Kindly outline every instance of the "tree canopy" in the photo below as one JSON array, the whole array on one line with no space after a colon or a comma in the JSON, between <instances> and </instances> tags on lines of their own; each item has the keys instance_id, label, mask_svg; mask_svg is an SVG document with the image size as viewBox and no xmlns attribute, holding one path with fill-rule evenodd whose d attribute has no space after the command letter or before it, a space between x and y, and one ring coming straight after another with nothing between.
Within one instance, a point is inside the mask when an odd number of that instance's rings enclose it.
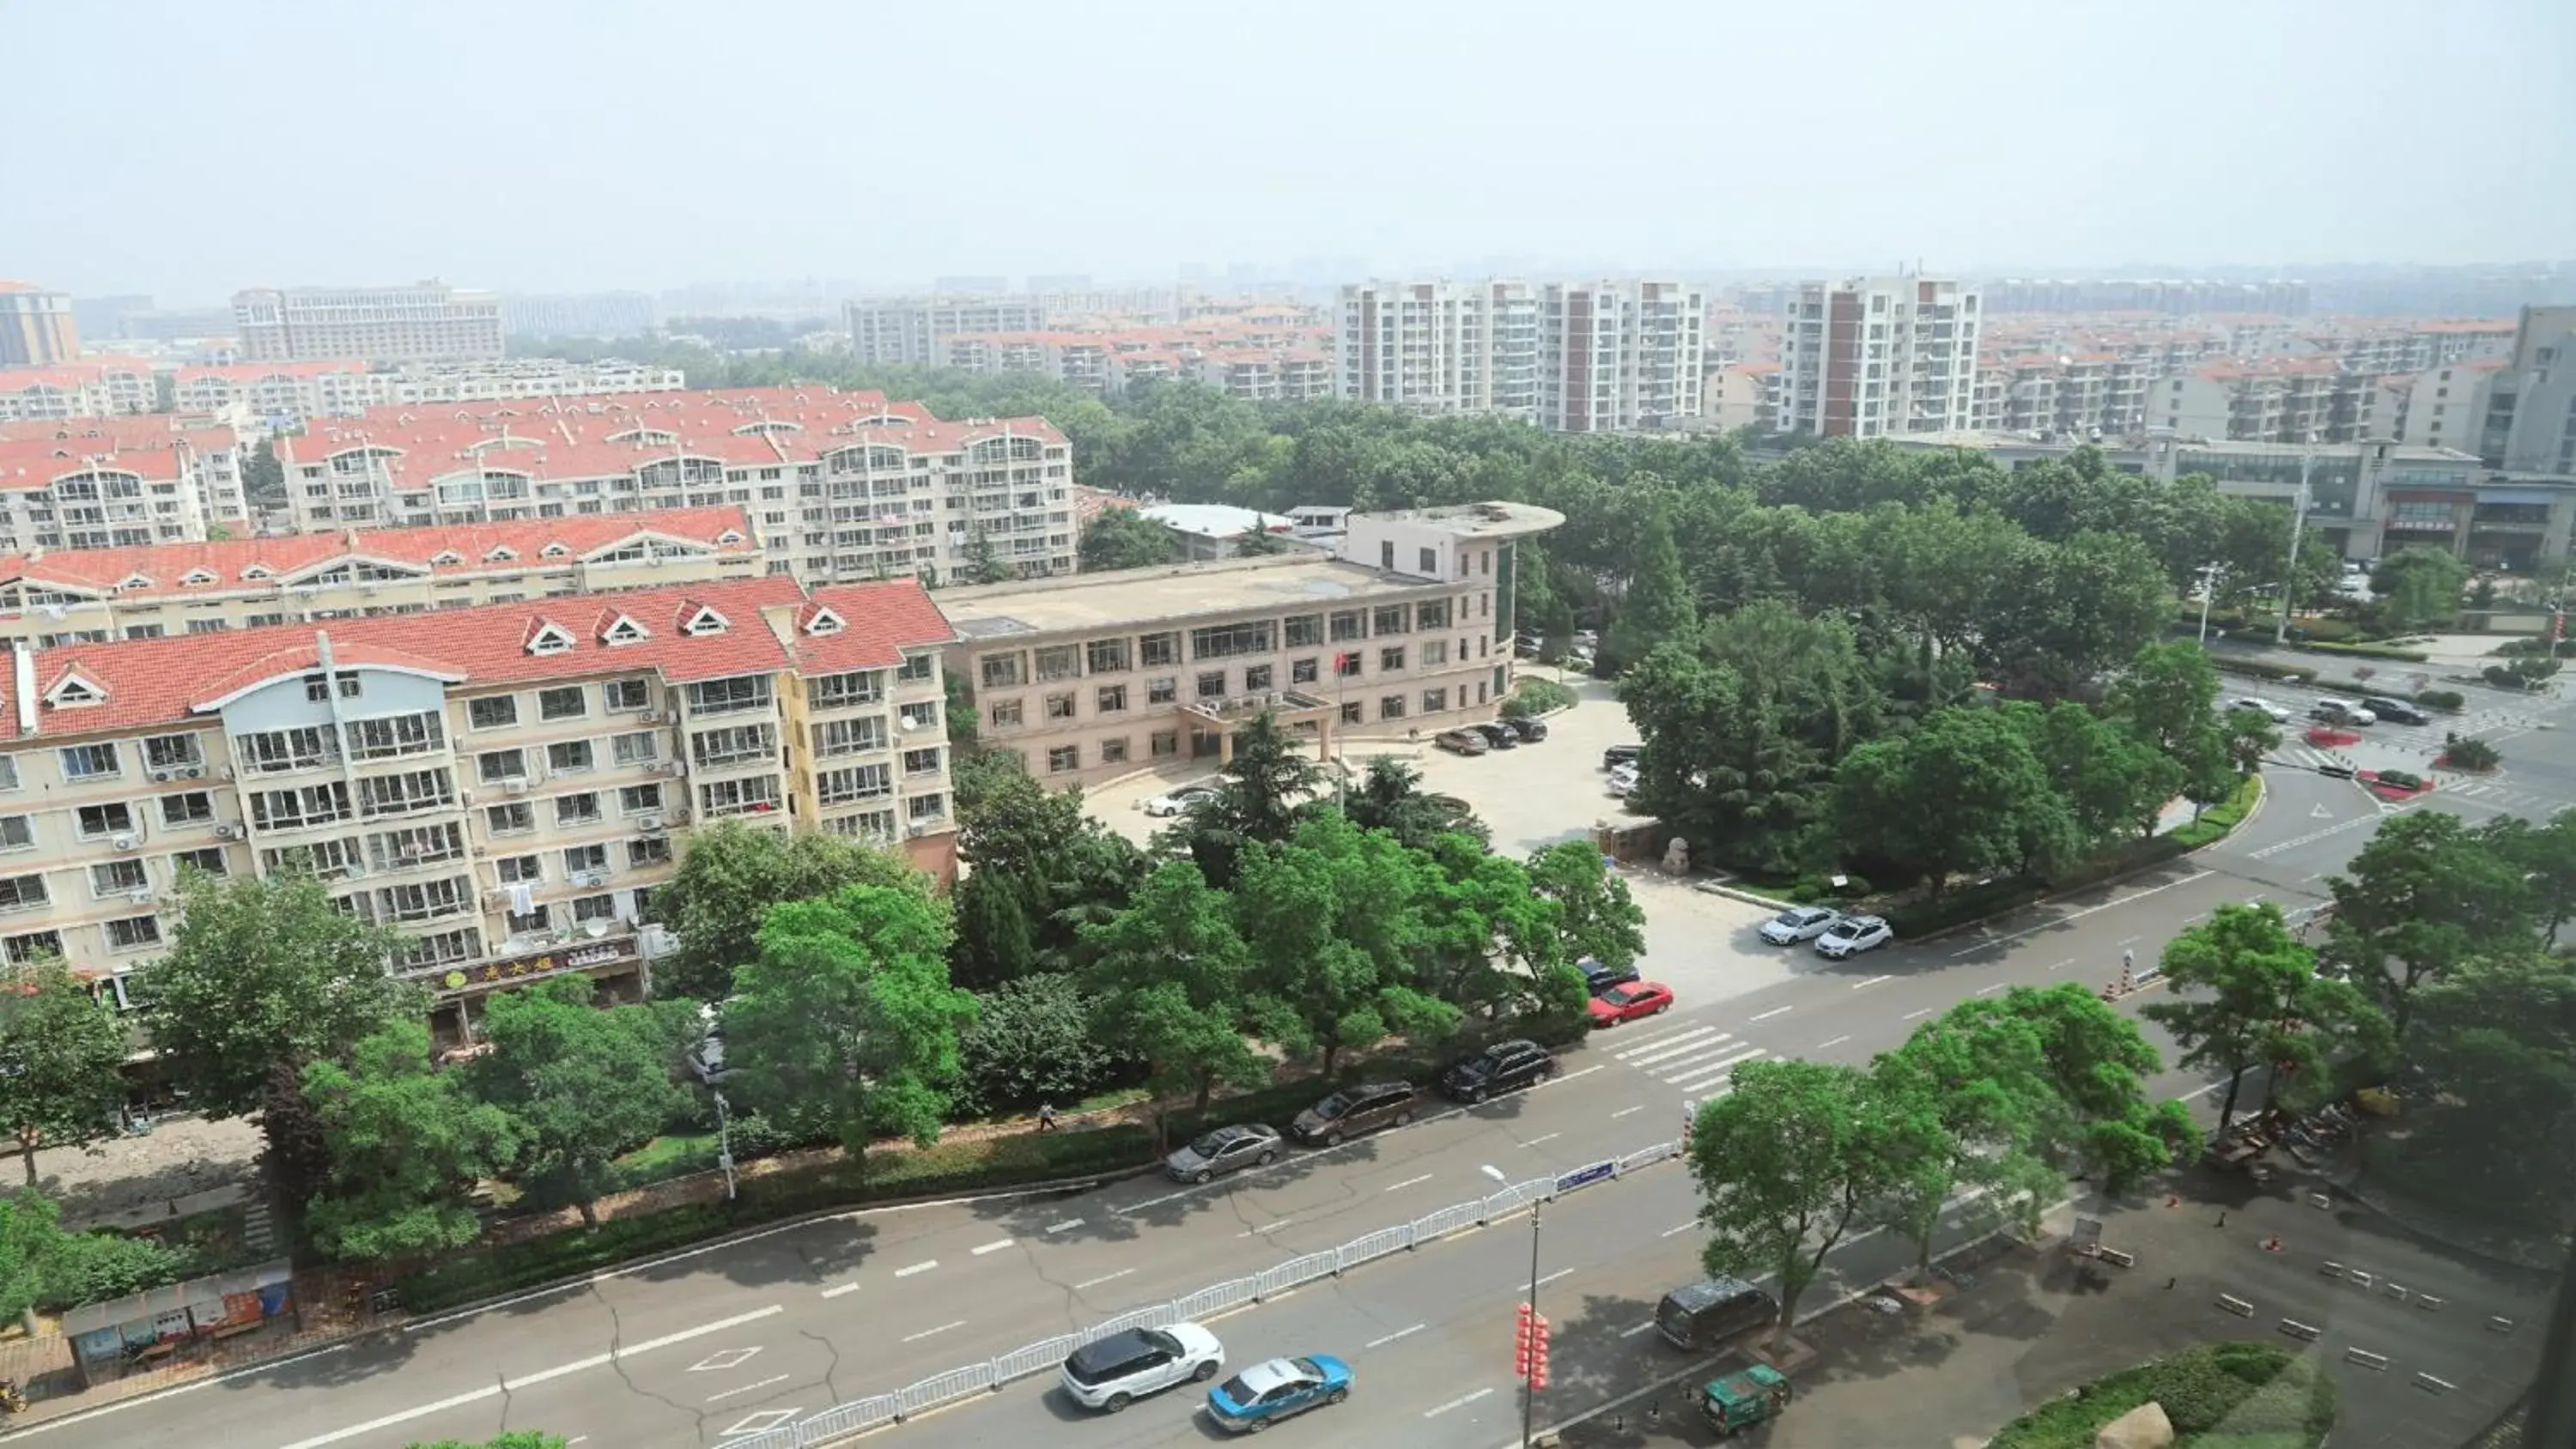
<instances>
[{"instance_id":1,"label":"tree canopy","mask_svg":"<svg viewBox=\"0 0 2576 1449\"><path fill-rule=\"evenodd\" d=\"M0 1122L18 1142L28 1188L38 1186L38 1150L43 1146L82 1147L113 1136L126 1091L123 1069L131 1039L124 1023L93 997L90 987L57 959L48 957L0 975Z\"/></svg>"},{"instance_id":2,"label":"tree canopy","mask_svg":"<svg viewBox=\"0 0 2576 1449\"><path fill-rule=\"evenodd\" d=\"M1132 507L1110 507L1095 515L1082 529L1077 550L1079 567L1086 572L1142 568L1177 562L1179 555L1176 536L1161 524L1148 520Z\"/></svg>"},{"instance_id":3,"label":"tree canopy","mask_svg":"<svg viewBox=\"0 0 2576 1449\"><path fill-rule=\"evenodd\" d=\"M681 1109L681 1097L670 1077L668 1030L652 1009L643 1006L595 1007L595 983L576 974L490 997L478 1030L491 1050L473 1062L468 1075L476 1097L505 1111L518 1131L520 1176L543 1201L572 1204L595 1226L595 1200L615 1186L614 1159L650 1140Z\"/></svg>"},{"instance_id":4,"label":"tree canopy","mask_svg":"<svg viewBox=\"0 0 2576 1449\"><path fill-rule=\"evenodd\" d=\"M429 1031L417 1022L391 1023L357 1043L349 1062L317 1061L304 1068L303 1090L321 1126L330 1169L306 1210L306 1228L323 1252L337 1258L400 1259L465 1246L480 1236L481 1224L469 1196L479 1180L510 1168L522 1145L521 1126L507 1111L474 1098L460 1073L438 1071L431 1059Z\"/></svg>"},{"instance_id":5,"label":"tree canopy","mask_svg":"<svg viewBox=\"0 0 2576 1449\"><path fill-rule=\"evenodd\" d=\"M655 891L655 910L678 937L678 950L655 965L657 995L716 1001L731 993L734 971L756 954L756 934L766 911L778 902L814 899L851 884L905 886L919 875L895 853L820 830L793 834L728 819L688 835L677 871Z\"/></svg>"}]
</instances>

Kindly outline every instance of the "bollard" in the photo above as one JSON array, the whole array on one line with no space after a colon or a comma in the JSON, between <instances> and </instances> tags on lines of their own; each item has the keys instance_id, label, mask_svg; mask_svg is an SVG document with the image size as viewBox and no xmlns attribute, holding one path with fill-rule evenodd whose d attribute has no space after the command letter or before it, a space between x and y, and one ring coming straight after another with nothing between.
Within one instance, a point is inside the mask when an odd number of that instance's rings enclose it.
<instances>
[{"instance_id":1,"label":"bollard","mask_svg":"<svg viewBox=\"0 0 2576 1449\"><path fill-rule=\"evenodd\" d=\"M2239 1316L2251 1317L2253 1309L2249 1301L2229 1295L2222 1294L2216 1300L2216 1306Z\"/></svg>"},{"instance_id":2,"label":"bollard","mask_svg":"<svg viewBox=\"0 0 2576 1449\"><path fill-rule=\"evenodd\" d=\"M2490 1316L2486 1322L2487 1328L2491 1331L2499 1333L2510 1333L2515 1326L2513 1320L2497 1316Z\"/></svg>"},{"instance_id":3,"label":"bollard","mask_svg":"<svg viewBox=\"0 0 2576 1449\"><path fill-rule=\"evenodd\" d=\"M2408 1290L2401 1285L2392 1282L2383 1285L2383 1292L2388 1296L2402 1301L2408 1297Z\"/></svg>"},{"instance_id":4,"label":"bollard","mask_svg":"<svg viewBox=\"0 0 2576 1449\"><path fill-rule=\"evenodd\" d=\"M2373 1274L2360 1271L2351 1271L2348 1275L2349 1281L2365 1289L2372 1287L2376 1280Z\"/></svg>"},{"instance_id":5,"label":"bollard","mask_svg":"<svg viewBox=\"0 0 2576 1449\"><path fill-rule=\"evenodd\" d=\"M2444 1394L2453 1390L2456 1385L2427 1373L2418 1372L2415 1376L2414 1383L2417 1388L2436 1394Z\"/></svg>"},{"instance_id":6,"label":"bollard","mask_svg":"<svg viewBox=\"0 0 2576 1449\"><path fill-rule=\"evenodd\" d=\"M2386 1356L2359 1349L2355 1347L2348 1347L2344 1356L2346 1362L2377 1371L2385 1371L2390 1362Z\"/></svg>"},{"instance_id":7,"label":"bollard","mask_svg":"<svg viewBox=\"0 0 2576 1449\"><path fill-rule=\"evenodd\" d=\"M2291 1336L2305 1340L2314 1341L2320 1337L2320 1328L2285 1317L2280 1320L2280 1331Z\"/></svg>"},{"instance_id":8,"label":"bollard","mask_svg":"<svg viewBox=\"0 0 2576 1449\"><path fill-rule=\"evenodd\" d=\"M2322 1275L2332 1277L2342 1277L2346 1270L2343 1265L2338 1262L2328 1260L2322 1262L2319 1270Z\"/></svg>"},{"instance_id":9,"label":"bollard","mask_svg":"<svg viewBox=\"0 0 2576 1449\"><path fill-rule=\"evenodd\" d=\"M2418 1307L2428 1311L2437 1311L2445 1306L2445 1299L2427 1294L2418 1294L2416 1301Z\"/></svg>"}]
</instances>

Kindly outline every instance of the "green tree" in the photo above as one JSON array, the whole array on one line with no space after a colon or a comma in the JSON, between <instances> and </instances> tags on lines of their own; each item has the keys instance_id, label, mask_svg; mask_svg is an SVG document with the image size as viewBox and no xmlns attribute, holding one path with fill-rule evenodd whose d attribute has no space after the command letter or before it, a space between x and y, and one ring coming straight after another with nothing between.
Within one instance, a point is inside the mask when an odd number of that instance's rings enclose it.
<instances>
[{"instance_id":1,"label":"green tree","mask_svg":"<svg viewBox=\"0 0 2576 1449\"><path fill-rule=\"evenodd\" d=\"M2342 874L2328 879L2335 905L2325 950L2327 959L2350 967L2353 983L2367 993L2391 1022L2401 1045L2406 1038L2417 988L2474 956L2522 950L2535 933L2535 911L2522 873L2454 815L2412 812L2387 818Z\"/></svg>"},{"instance_id":2,"label":"green tree","mask_svg":"<svg viewBox=\"0 0 2576 1449\"><path fill-rule=\"evenodd\" d=\"M1703 1200L1699 1220L1711 1233L1702 1258L1709 1273L1747 1278L1776 1273L1781 1313L1773 1340L1774 1350L1785 1348L1802 1295L1821 1270L1824 1259L1887 1188L1893 1157L1869 1076L1853 1067L1797 1060L1748 1062L1734 1072L1731 1092L1702 1105L1692 1127L1688 1156Z\"/></svg>"},{"instance_id":3,"label":"green tree","mask_svg":"<svg viewBox=\"0 0 2576 1449\"><path fill-rule=\"evenodd\" d=\"M1664 641L1685 638L1697 627L1697 612L1691 589L1684 575L1670 516L1660 507L1646 517L1644 529L1633 541L1635 565L1605 643L1614 666L1642 660Z\"/></svg>"},{"instance_id":4,"label":"green tree","mask_svg":"<svg viewBox=\"0 0 2576 1449\"><path fill-rule=\"evenodd\" d=\"M1308 820L1286 844L1247 844L1232 896L1237 930L1254 955L1252 1013L1264 1036L1299 1055L1317 1054L1329 1076L1342 1049L1369 1044L1394 1031L1438 1039L1454 1029L1461 1017L1457 1008L1422 989L1411 968L1419 956L1422 925L1414 893L1418 882L1407 852L1387 834L1363 831L1335 813Z\"/></svg>"},{"instance_id":5,"label":"green tree","mask_svg":"<svg viewBox=\"0 0 2576 1449\"><path fill-rule=\"evenodd\" d=\"M64 1236L59 1226L59 1207L31 1186L0 1200L0 1321L22 1321L46 1296L47 1265L54 1260Z\"/></svg>"},{"instance_id":6,"label":"green tree","mask_svg":"<svg viewBox=\"0 0 2576 1449\"><path fill-rule=\"evenodd\" d=\"M2563 810L2538 827L2517 817L2500 817L2478 830L2489 851L2522 872L2544 948L2555 948L2560 929L2576 912L2576 810Z\"/></svg>"},{"instance_id":7,"label":"green tree","mask_svg":"<svg viewBox=\"0 0 2576 1449\"><path fill-rule=\"evenodd\" d=\"M1087 572L1143 568L1174 563L1178 557L1175 535L1161 524L1145 518L1132 507L1111 507L1094 516L1082 529L1077 551L1080 569Z\"/></svg>"},{"instance_id":8,"label":"green tree","mask_svg":"<svg viewBox=\"0 0 2576 1449\"><path fill-rule=\"evenodd\" d=\"M561 1436L537 1431L514 1431L501 1434L491 1440L472 1443L450 1439L428 1444L415 1443L406 1449L567 1449L568 1441Z\"/></svg>"},{"instance_id":9,"label":"green tree","mask_svg":"<svg viewBox=\"0 0 2576 1449\"><path fill-rule=\"evenodd\" d=\"M37 1153L41 1146L84 1147L115 1135L117 1112L125 1098L124 1063L131 1043L125 1024L96 1000L87 984L55 958L43 957L0 975L0 1123L17 1139L28 1188L38 1187Z\"/></svg>"},{"instance_id":10,"label":"green tree","mask_svg":"<svg viewBox=\"0 0 2576 1449\"><path fill-rule=\"evenodd\" d=\"M745 1099L777 1119L827 1125L855 1161L879 1134L903 1135L924 1146L935 1141L960 1069L959 1034L975 1021L976 999L950 982L947 959L952 936L943 912L918 889L853 884L819 900L789 902L773 909L759 930L759 956L737 975L737 993L725 1016L729 1060L738 1055Z\"/></svg>"},{"instance_id":11,"label":"green tree","mask_svg":"<svg viewBox=\"0 0 2576 1449\"><path fill-rule=\"evenodd\" d=\"M2074 855L2078 828L2026 739L2009 720L1985 708L1950 708L1935 712L1912 735L1870 742L1847 755L1836 772L1834 801L1837 838L1848 846L1925 878L1937 898L1953 874L2052 865Z\"/></svg>"},{"instance_id":12,"label":"green tree","mask_svg":"<svg viewBox=\"0 0 2576 1449\"><path fill-rule=\"evenodd\" d=\"M2207 922L2187 929L2166 945L2162 959L2172 998L2142 1007L2142 1015L2168 1030L2183 1049L2182 1067L2226 1073L2227 1088L2220 1109L2219 1130L2223 1136L2236 1111L2245 1075L2257 1067L2268 1067L2266 1106L2287 1077L2325 1080L2338 1053L2367 1057L2383 1056L2389 1044L2385 1019L2350 984L2317 975L2312 953L2296 943L2277 904L2219 906Z\"/></svg>"},{"instance_id":13,"label":"green tree","mask_svg":"<svg viewBox=\"0 0 2576 1449\"><path fill-rule=\"evenodd\" d=\"M958 892L958 984L983 989L1011 980L1031 969L1064 970L1078 964L1081 925L1104 920L1133 895L1149 866L1140 849L1092 816L1079 789L1052 790L1030 777L1016 755L998 752L975 761L973 790L959 789L959 853L968 875Z\"/></svg>"},{"instance_id":14,"label":"green tree","mask_svg":"<svg viewBox=\"0 0 2576 1449\"><path fill-rule=\"evenodd\" d=\"M2197 1152L2199 1136L2184 1102L2149 1100L2145 1084L2163 1068L2160 1056L2131 1020L2084 987L2069 983L2047 988L2013 987L2000 996L1961 1003L1943 1016L1944 1028L1968 1035L1978 1057L2000 1071L2010 1062L2024 1075L2012 1079L2030 1133L2025 1144L2034 1155L2062 1171L2095 1177L2108 1192L2124 1192L2148 1175Z\"/></svg>"},{"instance_id":15,"label":"green tree","mask_svg":"<svg viewBox=\"0 0 2576 1449\"><path fill-rule=\"evenodd\" d=\"M656 964L656 994L714 1002L730 994L736 969L756 955L756 933L767 911L781 903L819 898L854 883L908 888L921 878L901 856L837 835L817 831L792 834L728 819L688 835L677 872L655 891L655 909L678 937L678 951Z\"/></svg>"},{"instance_id":16,"label":"green tree","mask_svg":"<svg viewBox=\"0 0 2576 1449\"><path fill-rule=\"evenodd\" d=\"M1045 1104L1078 1102L1109 1082L1122 1064L1112 1041L1094 1029L1098 1003L1070 975L1047 973L1022 978L978 996L974 1022L959 1033L959 1080L953 1096L960 1113L981 1115Z\"/></svg>"},{"instance_id":17,"label":"green tree","mask_svg":"<svg viewBox=\"0 0 2576 1449\"><path fill-rule=\"evenodd\" d=\"M304 1119L300 1074L309 1063L338 1057L387 1023L417 1019L427 1011L427 993L386 971L400 938L342 911L319 879L299 869L262 876L183 876L178 893L179 920L168 953L143 975L142 1021L156 1048L158 1067L198 1110L216 1118L262 1110L272 1180L296 1202L310 1196L322 1164L295 1125Z\"/></svg>"},{"instance_id":18,"label":"green tree","mask_svg":"<svg viewBox=\"0 0 2576 1449\"><path fill-rule=\"evenodd\" d=\"M275 509L285 509L289 503L282 463L277 459L272 440L263 438L253 448L243 462L243 478L246 495L259 506Z\"/></svg>"},{"instance_id":19,"label":"green tree","mask_svg":"<svg viewBox=\"0 0 2576 1449\"><path fill-rule=\"evenodd\" d=\"M1428 850L1439 836L1453 832L1467 835L1481 846L1490 845L1490 831L1458 800L1425 794L1420 790L1421 774L1413 765L1395 756L1372 757L1359 783L1348 792L1342 807L1345 814L1364 829L1385 830L1410 849Z\"/></svg>"},{"instance_id":20,"label":"green tree","mask_svg":"<svg viewBox=\"0 0 2576 1449\"><path fill-rule=\"evenodd\" d=\"M1164 1100L1186 1091L1203 1110L1218 1083L1249 1089L1269 1080L1270 1066L1249 1044L1245 1032L1252 957L1234 925L1228 896L1210 887L1194 862L1176 859L1154 871L1129 905L1107 921L1082 927L1094 957L1084 977L1103 997L1097 1016L1103 1038L1117 1041L1147 1063L1159 1145L1164 1140Z\"/></svg>"},{"instance_id":21,"label":"green tree","mask_svg":"<svg viewBox=\"0 0 2576 1449\"><path fill-rule=\"evenodd\" d=\"M2523 1223L2565 1229L2576 1197L2576 964L2532 952L2468 961L2422 989L2418 1005L2412 1058L2441 1090L2406 1135L2402 1147L2418 1171L2451 1183L2453 1199Z\"/></svg>"},{"instance_id":22,"label":"green tree","mask_svg":"<svg viewBox=\"0 0 2576 1449\"><path fill-rule=\"evenodd\" d=\"M504 1109L473 1100L460 1073L440 1072L432 1062L429 1030L415 1021L390 1024L357 1043L348 1064L320 1060L304 1068L303 1091L320 1125L331 1167L320 1190L307 1207L306 1226L317 1247L330 1256L346 1259L400 1259L467 1246L479 1235L481 1226L469 1195L480 1180L506 1172L519 1148L519 1126Z\"/></svg>"},{"instance_id":23,"label":"green tree","mask_svg":"<svg viewBox=\"0 0 2576 1449\"><path fill-rule=\"evenodd\" d=\"M1527 867L1531 889L1560 906L1563 954L1570 960L1592 959L1619 970L1633 966L1645 955L1644 914L1621 877L1609 869L1600 852L1587 841L1568 841L1533 852Z\"/></svg>"},{"instance_id":24,"label":"green tree","mask_svg":"<svg viewBox=\"0 0 2576 1449\"><path fill-rule=\"evenodd\" d=\"M616 1187L615 1159L649 1141L683 1107L686 1098L670 1078L665 1028L652 1012L636 1007L595 1008L595 983L576 974L490 997L478 1030L491 1050L470 1064L467 1081L477 1098L503 1110L516 1125L521 1147L515 1173L544 1201L575 1205L587 1226L596 1227L596 1199ZM726 1015L729 1054L740 1050L732 1007Z\"/></svg>"},{"instance_id":25,"label":"green tree","mask_svg":"<svg viewBox=\"0 0 2576 1449\"><path fill-rule=\"evenodd\" d=\"M2161 631L2169 616L2172 595L2164 570L2146 546L2135 538L2088 530L2042 552L2033 574L2019 584L1980 637L1991 664L2025 686L2061 696L2134 655Z\"/></svg>"},{"instance_id":26,"label":"green tree","mask_svg":"<svg viewBox=\"0 0 2576 1449\"><path fill-rule=\"evenodd\" d=\"M2140 736L2172 758L2187 761L2205 734L2218 722L2216 702L2220 686L2218 672L2201 646L2187 641L2148 643L2136 651L2127 671L2111 687L2111 707L2116 716L2127 719Z\"/></svg>"},{"instance_id":27,"label":"green tree","mask_svg":"<svg viewBox=\"0 0 2576 1449\"><path fill-rule=\"evenodd\" d=\"M2128 720L2103 719L2081 704L2065 701L2045 708L2023 700L2004 704L1998 712L2029 740L2052 787L2070 814L2079 843L2091 848L2152 830L2162 807L2184 784L2184 768L2140 736Z\"/></svg>"},{"instance_id":28,"label":"green tree","mask_svg":"<svg viewBox=\"0 0 2576 1449\"><path fill-rule=\"evenodd\" d=\"M2280 728L2262 711L2247 709L2231 709L2224 718L2224 750L2231 764L2239 774L2253 774L2271 753L2280 747L2282 740Z\"/></svg>"},{"instance_id":29,"label":"green tree","mask_svg":"<svg viewBox=\"0 0 2576 1449\"><path fill-rule=\"evenodd\" d=\"M2381 627L2393 633L2450 623L2457 616L2468 567L2444 548L2416 545L2396 550L2380 559L2370 576L2370 589L2377 599L2376 611Z\"/></svg>"},{"instance_id":30,"label":"green tree","mask_svg":"<svg viewBox=\"0 0 2576 1449\"><path fill-rule=\"evenodd\" d=\"M1243 558L1274 556L1285 552L1290 546L1285 537L1264 527L1253 527L1245 530L1235 538L1231 551L1232 557Z\"/></svg>"},{"instance_id":31,"label":"green tree","mask_svg":"<svg viewBox=\"0 0 2576 1449\"><path fill-rule=\"evenodd\" d=\"M1989 1017L1924 1023L1901 1048L1878 1056L1870 1067L1871 1087L1882 1130L1883 1190L1867 1207L1871 1218L1904 1236L1915 1245L1917 1281L1928 1276L1934 1244L1945 1214L1968 1205L1956 1201L1963 1188L1985 1189L1975 1202L2013 1211L2018 1221L2031 1222L2061 1179L2031 1150L2052 1102L2039 1095L2048 1091L2033 1032L1983 1029L2000 1023Z\"/></svg>"},{"instance_id":32,"label":"green tree","mask_svg":"<svg viewBox=\"0 0 2576 1449\"><path fill-rule=\"evenodd\" d=\"M968 543L968 557L954 582L969 585L990 585L1009 581L1014 575L989 533L979 527L973 530Z\"/></svg>"},{"instance_id":33,"label":"green tree","mask_svg":"<svg viewBox=\"0 0 2576 1449\"><path fill-rule=\"evenodd\" d=\"M1325 779L1322 769L1278 723L1274 714L1267 710L1234 732L1231 757L1222 768L1214 797L1196 802L1156 843L1164 853L1184 852L1194 859L1207 879L1221 888L1232 885L1239 855L1252 843L1284 843L1311 813L1310 801Z\"/></svg>"}]
</instances>

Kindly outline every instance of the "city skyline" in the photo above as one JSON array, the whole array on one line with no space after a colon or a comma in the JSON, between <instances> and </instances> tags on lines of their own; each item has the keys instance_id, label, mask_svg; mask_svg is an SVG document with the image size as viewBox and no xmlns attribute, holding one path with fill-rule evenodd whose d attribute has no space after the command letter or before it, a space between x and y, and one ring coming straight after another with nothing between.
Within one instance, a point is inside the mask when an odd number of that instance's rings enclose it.
<instances>
[{"instance_id":1,"label":"city skyline","mask_svg":"<svg viewBox=\"0 0 2576 1449\"><path fill-rule=\"evenodd\" d=\"M2122 269L2139 256L2191 271L2399 260L2441 265L2551 256L2576 232L2576 198L2537 179L2576 170L2576 102L2550 84L2548 55L2569 53L2576 17L2524 0L2489 0L2422 27L2396 6L2169 7L2143 35L2127 16L2056 15L2042 33L2001 9L1727 15L1646 3L1586 13L1596 71L1650 50L1669 85L1625 83L1555 124L1531 107L1552 93L1562 18L1533 6L1484 8L1477 24L1329 6L1296 32L1227 33L1188 11L1140 3L1007 18L966 10L878 15L786 2L737 14L720 30L675 5L640 5L611 27L552 10L471 5L422 13L147 10L142 33L70 6L15 18L28 54L52 54L0 100L15 133L35 138L11 187L0 272L70 294L149 293L174 305L215 303L246 287L445 281L505 293L672 287L722 278L843 276L890 289L961 274L1169 277L1175 262L1384 275L1456 269L1457 258L1508 254L1534 273L1886 272L1897 254L1945 274ZM169 140L207 124L205 77L224 77L216 135L295 135L295 145L236 183L176 180ZM2473 92L2369 127L2370 149L2346 166L2273 164L2285 139L2454 77L2475 77ZM794 54L848 57L850 84L733 86L727 74L772 76L786 36ZM631 225L638 207L718 216L763 195L760 225ZM176 191L188 245L134 223L135 197ZM1435 54L1449 60L1372 99L1365 77L1390 57ZM671 75L679 34L701 79L652 104L633 77ZM981 99L969 107L931 55L974 56ZM114 54L117 106L94 105L101 78L81 58ZM456 39L495 36L489 62L457 64ZM335 109L365 124L314 125Z\"/></svg>"}]
</instances>

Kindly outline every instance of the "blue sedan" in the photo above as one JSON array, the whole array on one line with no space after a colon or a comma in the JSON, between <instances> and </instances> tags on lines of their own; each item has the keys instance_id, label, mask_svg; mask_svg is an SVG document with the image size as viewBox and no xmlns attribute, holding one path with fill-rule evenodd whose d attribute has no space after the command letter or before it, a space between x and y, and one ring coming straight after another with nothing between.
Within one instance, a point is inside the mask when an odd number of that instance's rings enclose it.
<instances>
[{"instance_id":1,"label":"blue sedan","mask_svg":"<svg viewBox=\"0 0 2576 1449\"><path fill-rule=\"evenodd\" d=\"M1321 1354L1303 1357L1271 1359L1248 1367L1209 1392L1209 1414L1220 1427L1239 1432L1260 1432L1278 1421L1320 1406L1338 1404L1346 1400L1353 1373L1345 1361Z\"/></svg>"}]
</instances>

